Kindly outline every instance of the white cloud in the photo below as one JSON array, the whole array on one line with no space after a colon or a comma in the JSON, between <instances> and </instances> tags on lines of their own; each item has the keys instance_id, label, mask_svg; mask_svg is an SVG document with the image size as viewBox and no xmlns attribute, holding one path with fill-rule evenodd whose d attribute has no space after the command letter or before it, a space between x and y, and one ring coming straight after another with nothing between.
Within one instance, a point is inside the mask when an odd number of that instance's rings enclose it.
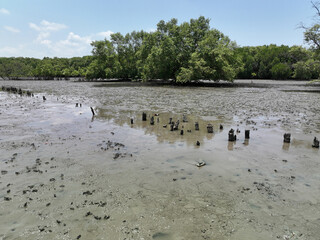
<instances>
[{"instance_id":1,"label":"white cloud","mask_svg":"<svg viewBox=\"0 0 320 240\"><path fill-rule=\"evenodd\" d=\"M0 8L0 14L9 15L10 14L9 10L8 10L4 8Z\"/></svg>"},{"instance_id":2,"label":"white cloud","mask_svg":"<svg viewBox=\"0 0 320 240\"><path fill-rule=\"evenodd\" d=\"M10 32L14 33L18 33L21 31L19 29L9 26L4 26L4 29Z\"/></svg>"},{"instance_id":3,"label":"white cloud","mask_svg":"<svg viewBox=\"0 0 320 240\"><path fill-rule=\"evenodd\" d=\"M66 40L60 41L60 44L68 46L78 46L83 44L88 45L92 42L92 40L90 36L86 36L82 37L78 35L73 33L74 32L70 32Z\"/></svg>"},{"instance_id":4,"label":"white cloud","mask_svg":"<svg viewBox=\"0 0 320 240\"><path fill-rule=\"evenodd\" d=\"M62 24L51 22L44 20L43 19L39 25L37 25L33 23L29 23L29 27L37 31L43 32L47 32L58 31L66 28L68 27L64 24Z\"/></svg>"},{"instance_id":5,"label":"white cloud","mask_svg":"<svg viewBox=\"0 0 320 240\"><path fill-rule=\"evenodd\" d=\"M110 39L111 35L111 34L115 33L111 31L107 31L105 32L100 32L96 35L102 37L103 37L107 39Z\"/></svg>"},{"instance_id":6,"label":"white cloud","mask_svg":"<svg viewBox=\"0 0 320 240\"><path fill-rule=\"evenodd\" d=\"M16 48L12 47L7 47L0 49L0 56L24 56L41 58L46 56L49 57L72 57L90 55L92 50L91 43L96 40L110 39L110 35L114 33L111 31L100 32L86 35L83 35L72 32L67 33L58 31L66 29L68 27L64 24L52 22L44 20L39 23L34 23L30 22L29 26L36 34L33 40L33 42L25 43L25 45ZM5 25L6 30L10 31L19 30ZM65 34L65 37L61 37L61 34Z\"/></svg>"},{"instance_id":7,"label":"white cloud","mask_svg":"<svg viewBox=\"0 0 320 240\"><path fill-rule=\"evenodd\" d=\"M55 32L67 28L67 26L66 25L52 22L49 22L45 20L42 20L39 25L33 23L29 23L29 27L34 30L35 30L39 33L36 40L37 42L47 44L49 40L46 39L51 35L51 32Z\"/></svg>"}]
</instances>

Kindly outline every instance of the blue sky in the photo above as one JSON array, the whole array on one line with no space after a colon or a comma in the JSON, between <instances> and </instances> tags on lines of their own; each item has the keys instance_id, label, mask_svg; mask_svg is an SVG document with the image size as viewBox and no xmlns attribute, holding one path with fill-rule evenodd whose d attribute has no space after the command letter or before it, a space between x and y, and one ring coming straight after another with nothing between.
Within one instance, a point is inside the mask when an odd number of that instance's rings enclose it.
<instances>
[{"instance_id":1,"label":"blue sky","mask_svg":"<svg viewBox=\"0 0 320 240\"><path fill-rule=\"evenodd\" d=\"M314 21L315 12L309 0L167 0L28 0L0 0L0 57L21 56L42 58L46 56L51 57L66 57L90 55L91 51L90 41L101 40L109 37L111 33L118 32L125 34L134 30L154 31L159 20L168 21L172 18L177 18L179 23L201 16L211 19L211 27L219 30L236 42L239 46L253 46L269 44L286 45L304 45L303 36L303 30L296 27L302 22L310 26Z\"/></svg>"}]
</instances>

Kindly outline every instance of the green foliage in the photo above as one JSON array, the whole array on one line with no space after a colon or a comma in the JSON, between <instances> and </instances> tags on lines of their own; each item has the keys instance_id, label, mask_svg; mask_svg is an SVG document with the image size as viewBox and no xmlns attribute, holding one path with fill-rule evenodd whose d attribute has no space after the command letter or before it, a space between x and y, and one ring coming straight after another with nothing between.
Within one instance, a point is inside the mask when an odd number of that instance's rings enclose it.
<instances>
[{"instance_id":1,"label":"green foliage","mask_svg":"<svg viewBox=\"0 0 320 240\"><path fill-rule=\"evenodd\" d=\"M293 77L296 79L300 79L305 80L315 79L319 78L320 74L320 62L312 59L310 59L305 62L304 61L300 61L294 64L294 73Z\"/></svg>"},{"instance_id":2,"label":"green foliage","mask_svg":"<svg viewBox=\"0 0 320 240\"><path fill-rule=\"evenodd\" d=\"M291 70L289 66L287 64L283 63L278 63L274 65L273 66L270 71L273 79L289 79L291 75Z\"/></svg>"},{"instance_id":3,"label":"green foliage","mask_svg":"<svg viewBox=\"0 0 320 240\"><path fill-rule=\"evenodd\" d=\"M45 58L41 59L25 58L0 58L0 76L7 77L33 76L46 79L51 79L55 77L85 77L89 79L112 79L141 79L145 81L155 79L170 80L177 83L187 83L192 81L207 80L217 81L222 80L231 81L236 78L248 79L252 78L269 79L311 79L318 78L320 69L319 61L320 51L314 51L320 41L320 26L316 24L305 31L305 40L313 45L312 49L306 49L300 46L268 45L253 47L239 47L219 30L210 27L210 20L202 16L198 18L178 24L178 20L174 18L167 22L162 20L158 23L156 32L134 31L125 35L118 33L112 34L110 40L95 41L91 43L92 47L92 56L88 56L72 58Z\"/></svg>"},{"instance_id":4,"label":"green foliage","mask_svg":"<svg viewBox=\"0 0 320 240\"><path fill-rule=\"evenodd\" d=\"M306 71L315 71L308 67L302 67L306 62L312 60L316 55L310 50L308 50L300 46L294 46L290 47L282 45L283 46L269 45L268 46L246 47L236 49L236 54L242 59L244 66L240 71L237 78L248 79L252 78L267 79L310 79L311 75L312 77L318 74L310 72L306 73Z\"/></svg>"}]
</instances>

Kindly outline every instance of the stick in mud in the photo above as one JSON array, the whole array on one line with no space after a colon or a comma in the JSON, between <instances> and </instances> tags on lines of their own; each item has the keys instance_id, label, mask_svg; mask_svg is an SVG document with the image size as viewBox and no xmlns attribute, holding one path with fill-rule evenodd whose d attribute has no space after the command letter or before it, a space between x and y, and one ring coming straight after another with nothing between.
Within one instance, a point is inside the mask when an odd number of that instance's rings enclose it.
<instances>
[{"instance_id":1,"label":"stick in mud","mask_svg":"<svg viewBox=\"0 0 320 240\"><path fill-rule=\"evenodd\" d=\"M95 113L93 108L91 106L90 108L93 115L94 117L95 115Z\"/></svg>"}]
</instances>

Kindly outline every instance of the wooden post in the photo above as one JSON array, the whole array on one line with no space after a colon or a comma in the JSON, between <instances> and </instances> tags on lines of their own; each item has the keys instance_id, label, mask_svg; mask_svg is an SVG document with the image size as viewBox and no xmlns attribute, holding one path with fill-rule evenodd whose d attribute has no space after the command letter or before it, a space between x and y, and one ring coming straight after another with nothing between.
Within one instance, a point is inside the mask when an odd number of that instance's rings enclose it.
<instances>
[{"instance_id":1,"label":"wooden post","mask_svg":"<svg viewBox=\"0 0 320 240\"><path fill-rule=\"evenodd\" d=\"M174 129L172 130L178 130L179 126L179 121L178 119L174 125Z\"/></svg>"},{"instance_id":2,"label":"wooden post","mask_svg":"<svg viewBox=\"0 0 320 240\"><path fill-rule=\"evenodd\" d=\"M290 143L291 139L291 134L289 133L285 133L284 136L284 142L286 143Z\"/></svg>"},{"instance_id":3,"label":"wooden post","mask_svg":"<svg viewBox=\"0 0 320 240\"><path fill-rule=\"evenodd\" d=\"M236 135L234 133L234 129L231 128L228 134L228 141L232 141L230 142L236 141Z\"/></svg>"},{"instance_id":4,"label":"wooden post","mask_svg":"<svg viewBox=\"0 0 320 240\"><path fill-rule=\"evenodd\" d=\"M250 137L250 130L245 130L245 139L249 139Z\"/></svg>"},{"instance_id":5,"label":"wooden post","mask_svg":"<svg viewBox=\"0 0 320 240\"><path fill-rule=\"evenodd\" d=\"M188 122L187 118L185 114L183 114L183 122Z\"/></svg>"},{"instance_id":6,"label":"wooden post","mask_svg":"<svg viewBox=\"0 0 320 240\"><path fill-rule=\"evenodd\" d=\"M319 148L319 141L315 136L314 138L312 147L315 148Z\"/></svg>"},{"instance_id":7,"label":"wooden post","mask_svg":"<svg viewBox=\"0 0 320 240\"><path fill-rule=\"evenodd\" d=\"M209 133L213 133L213 125L212 124L208 124L207 127L207 132Z\"/></svg>"},{"instance_id":8,"label":"wooden post","mask_svg":"<svg viewBox=\"0 0 320 240\"><path fill-rule=\"evenodd\" d=\"M147 121L147 115L144 111L142 114L142 121Z\"/></svg>"}]
</instances>

